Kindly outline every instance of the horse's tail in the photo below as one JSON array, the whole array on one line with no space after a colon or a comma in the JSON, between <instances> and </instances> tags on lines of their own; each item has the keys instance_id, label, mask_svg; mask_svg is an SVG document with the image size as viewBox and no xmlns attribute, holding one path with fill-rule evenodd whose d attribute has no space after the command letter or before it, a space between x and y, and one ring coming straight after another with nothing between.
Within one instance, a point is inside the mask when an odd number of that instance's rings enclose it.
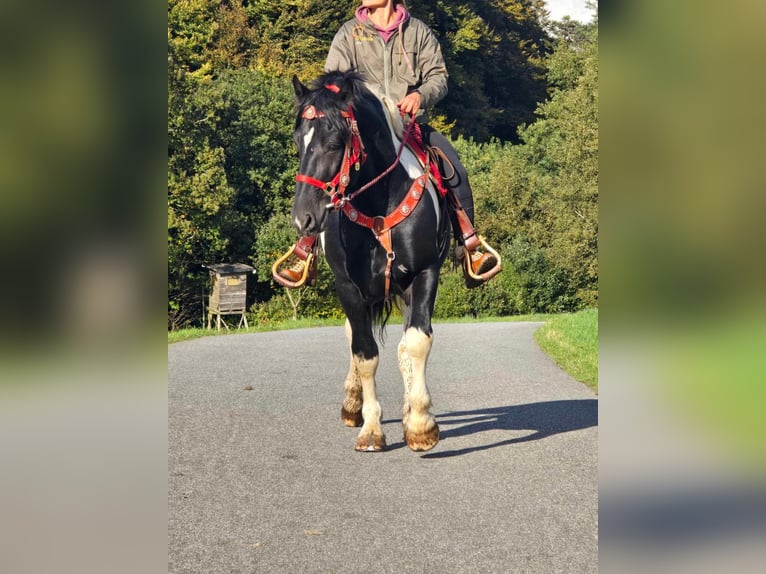
<instances>
[{"instance_id":1,"label":"horse's tail","mask_svg":"<svg viewBox=\"0 0 766 574\"><path fill-rule=\"evenodd\" d=\"M386 301L381 301L372 305L372 322L374 330L374 335L376 339L382 343L385 339L385 328L393 310L394 304L394 300L390 299Z\"/></svg>"}]
</instances>

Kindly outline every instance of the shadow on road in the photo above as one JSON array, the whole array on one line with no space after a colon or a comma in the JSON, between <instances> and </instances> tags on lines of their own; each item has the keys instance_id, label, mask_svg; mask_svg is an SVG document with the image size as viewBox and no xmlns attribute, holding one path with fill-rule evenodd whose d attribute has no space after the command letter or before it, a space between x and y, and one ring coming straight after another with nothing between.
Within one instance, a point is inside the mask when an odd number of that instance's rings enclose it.
<instances>
[{"instance_id":1,"label":"shadow on road","mask_svg":"<svg viewBox=\"0 0 766 574\"><path fill-rule=\"evenodd\" d=\"M456 456L512 444L542 439L552 435L588 428L597 425L598 403L596 399L554 401L463 411L458 411L435 415L440 427L440 440L469 435L477 435L483 432L493 430L516 431L531 430L530 434L515 437L493 443L474 446L461 449L424 454L421 458L442 458Z\"/></svg>"}]
</instances>

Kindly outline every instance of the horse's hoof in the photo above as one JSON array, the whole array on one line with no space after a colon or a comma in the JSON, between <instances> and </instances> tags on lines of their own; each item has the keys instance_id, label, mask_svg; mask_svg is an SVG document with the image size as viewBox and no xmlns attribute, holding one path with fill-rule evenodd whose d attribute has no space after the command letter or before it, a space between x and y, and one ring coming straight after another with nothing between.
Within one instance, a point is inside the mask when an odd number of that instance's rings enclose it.
<instances>
[{"instance_id":1,"label":"horse's hoof","mask_svg":"<svg viewBox=\"0 0 766 574\"><path fill-rule=\"evenodd\" d=\"M355 446L355 450L361 452L380 452L386 450L387 447L385 437L384 435L374 436L369 436L359 437Z\"/></svg>"},{"instance_id":2,"label":"horse's hoof","mask_svg":"<svg viewBox=\"0 0 766 574\"><path fill-rule=\"evenodd\" d=\"M439 441L439 427L435 425L431 430L419 434L404 432L404 440L410 449L417 452L426 451L431 450Z\"/></svg>"},{"instance_id":3,"label":"horse's hoof","mask_svg":"<svg viewBox=\"0 0 766 574\"><path fill-rule=\"evenodd\" d=\"M360 410L355 413L350 412L343 407L342 408L341 417L344 425L348 427L361 427L363 424L363 418L361 410Z\"/></svg>"}]
</instances>

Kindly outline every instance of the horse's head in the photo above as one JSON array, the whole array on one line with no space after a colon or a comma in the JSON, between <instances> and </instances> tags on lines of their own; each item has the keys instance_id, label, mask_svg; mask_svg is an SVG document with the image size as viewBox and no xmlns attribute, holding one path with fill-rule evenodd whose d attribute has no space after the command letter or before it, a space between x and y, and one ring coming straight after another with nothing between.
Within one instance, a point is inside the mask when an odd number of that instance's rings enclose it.
<instances>
[{"instance_id":1,"label":"horse's head","mask_svg":"<svg viewBox=\"0 0 766 574\"><path fill-rule=\"evenodd\" d=\"M299 162L295 199L292 211L292 220L300 235L317 234L324 230L334 201L338 201L355 176L363 157L362 145L354 115L354 100L364 90L361 77L352 72L342 73L335 72L319 77L309 89L293 76L293 82L296 98L297 116L294 133L294 140L298 150Z\"/></svg>"}]
</instances>

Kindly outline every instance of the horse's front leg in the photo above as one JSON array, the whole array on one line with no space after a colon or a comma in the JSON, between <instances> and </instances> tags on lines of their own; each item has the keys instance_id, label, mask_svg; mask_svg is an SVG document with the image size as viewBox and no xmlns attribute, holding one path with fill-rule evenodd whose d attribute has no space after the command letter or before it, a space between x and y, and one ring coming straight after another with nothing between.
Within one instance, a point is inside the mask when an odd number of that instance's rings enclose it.
<instances>
[{"instance_id":1,"label":"horse's front leg","mask_svg":"<svg viewBox=\"0 0 766 574\"><path fill-rule=\"evenodd\" d=\"M349 426L362 425L354 448L359 451L381 451L386 449L386 439L381 427L381 407L377 399L375 376L379 360L378 348L373 336L371 321L366 311L355 313L347 311L348 317L346 331L349 337L351 352L349 374L344 385L346 393L342 409L343 422ZM358 415L361 407L361 421Z\"/></svg>"},{"instance_id":2,"label":"horse's front leg","mask_svg":"<svg viewBox=\"0 0 766 574\"><path fill-rule=\"evenodd\" d=\"M426 451L434 447L439 442L439 429L435 419L430 412L431 400L425 378L426 365L432 342L432 336L427 334L419 328L409 327L405 332L399 346L399 363L405 385L403 420L404 439L409 448L415 451Z\"/></svg>"},{"instance_id":3,"label":"horse's front leg","mask_svg":"<svg viewBox=\"0 0 766 574\"><path fill-rule=\"evenodd\" d=\"M399 365L404 384L404 398L403 423L404 439L409 448L415 451L428 451L439 442L439 429L435 419L430 412L431 400L425 379L426 366L433 340L430 320L432 313L438 279L438 271L434 272L424 272L423 276L416 278L412 285L410 319L405 326L404 335L398 347Z\"/></svg>"},{"instance_id":4,"label":"horse's front leg","mask_svg":"<svg viewBox=\"0 0 766 574\"><path fill-rule=\"evenodd\" d=\"M359 427L363 425L362 407L363 401L361 377L357 368L353 353L351 350L352 332L350 323L347 318L345 325L345 330L349 345L350 363L349 370L344 383L345 398L342 405L341 416L343 424L350 427Z\"/></svg>"},{"instance_id":5,"label":"horse's front leg","mask_svg":"<svg viewBox=\"0 0 766 574\"><path fill-rule=\"evenodd\" d=\"M378 364L378 356L366 359L358 355L353 355L361 382L363 397L363 404L362 408L363 422L355 447L356 451L381 451L386 449L386 440L380 424L382 411L376 395L375 376Z\"/></svg>"}]
</instances>

